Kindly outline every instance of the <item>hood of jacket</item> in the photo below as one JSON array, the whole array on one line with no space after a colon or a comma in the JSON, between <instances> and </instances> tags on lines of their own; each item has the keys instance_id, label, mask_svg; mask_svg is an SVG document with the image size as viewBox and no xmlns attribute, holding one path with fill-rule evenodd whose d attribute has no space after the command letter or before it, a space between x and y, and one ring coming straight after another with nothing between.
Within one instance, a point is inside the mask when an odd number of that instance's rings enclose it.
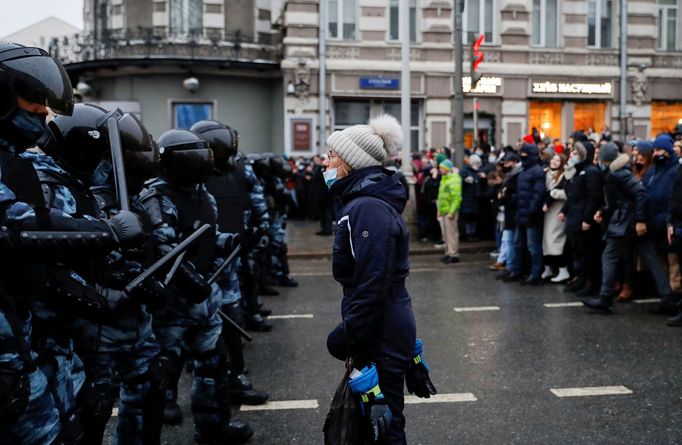
<instances>
[{"instance_id":1,"label":"hood of jacket","mask_svg":"<svg viewBox=\"0 0 682 445\"><path fill-rule=\"evenodd\" d=\"M630 157L626 154L622 153L618 155L618 157L609 165L609 169L611 172L615 172L624 168L629 167L631 168L630 163Z\"/></svg>"},{"instance_id":2,"label":"hood of jacket","mask_svg":"<svg viewBox=\"0 0 682 445\"><path fill-rule=\"evenodd\" d=\"M378 167L367 167L353 171L347 176L339 180L332 185L331 191L340 198L341 202L344 204L358 197L372 197L383 200L394 208L398 213L402 213L405 207L407 199L406 195L405 188L400 181L400 175L391 171Z\"/></svg>"}]
</instances>

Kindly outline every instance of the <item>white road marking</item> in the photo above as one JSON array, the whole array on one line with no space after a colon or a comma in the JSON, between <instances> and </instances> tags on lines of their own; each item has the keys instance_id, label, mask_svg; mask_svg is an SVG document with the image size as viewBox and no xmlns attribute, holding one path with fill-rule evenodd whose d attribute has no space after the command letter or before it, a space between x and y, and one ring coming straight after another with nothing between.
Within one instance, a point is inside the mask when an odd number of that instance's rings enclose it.
<instances>
[{"instance_id":1,"label":"white road marking","mask_svg":"<svg viewBox=\"0 0 682 445\"><path fill-rule=\"evenodd\" d=\"M479 306L477 307L456 307L454 308L455 312L468 312L489 311L496 311L500 310L500 306Z\"/></svg>"},{"instance_id":2,"label":"white road marking","mask_svg":"<svg viewBox=\"0 0 682 445\"><path fill-rule=\"evenodd\" d=\"M550 308L572 307L579 307L584 306L582 302L567 302L565 303L548 303L544 304L545 307Z\"/></svg>"},{"instance_id":3,"label":"white road marking","mask_svg":"<svg viewBox=\"0 0 682 445\"><path fill-rule=\"evenodd\" d=\"M111 416L114 417L118 417L119 412L119 408L115 407L112 410L112 412Z\"/></svg>"},{"instance_id":4,"label":"white road marking","mask_svg":"<svg viewBox=\"0 0 682 445\"><path fill-rule=\"evenodd\" d=\"M297 277L311 277L328 276L332 276L332 273L328 272L303 272L299 273L292 273Z\"/></svg>"},{"instance_id":5,"label":"white road marking","mask_svg":"<svg viewBox=\"0 0 682 445\"><path fill-rule=\"evenodd\" d=\"M310 319L314 318L314 314L289 314L287 315L271 315L266 318L270 320L277 319Z\"/></svg>"},{"instance_id":6,"label":"white road marking","mask_svg":"<svg viewBox=\"0 0 682 445\"><path fill-rule=\"evenodd\" d=\"M451 394L438 394L427 399L414 396L405 396L405 404L420 404L443 403L473 402L478 400L472 393L453 393Z\"/></svg>"},{"instance_id":7,"label":"white road marking","mask_svg":"<svg viewBox=\"0 0 682 445\"><path fill-rule=\"evenodd\" d=\"M645 299L637 300L633 300L634 303L639 304L649 304L658 303L661 301L660 298L654 298L650 299Z\"/></svg>"},{"instance_id":8,"label":"white road marking","mask_svg":"<svg viewBox=\"0 0 682 445\"><path fill-rule=\"evenodd\" d=\"M633 391L624 386L602 386L600 387L565 388L552 388L551 392L559 398L567 397L603 396L610 395L624 395L633 394Z\"/></svg>"},{"instance_id":9,"label":"white road marking","mask_svg":"<svg viewBox=\"0 0 682 445\"><path fill-rule=\"evenodd\" d=\"M292 400L290 401L271 401L262 405L252 406L242 405L239 411L256 411L279 410L309 409L315 409L319 408L319 404L317 400Z\"/></svg>"}]
</instances>

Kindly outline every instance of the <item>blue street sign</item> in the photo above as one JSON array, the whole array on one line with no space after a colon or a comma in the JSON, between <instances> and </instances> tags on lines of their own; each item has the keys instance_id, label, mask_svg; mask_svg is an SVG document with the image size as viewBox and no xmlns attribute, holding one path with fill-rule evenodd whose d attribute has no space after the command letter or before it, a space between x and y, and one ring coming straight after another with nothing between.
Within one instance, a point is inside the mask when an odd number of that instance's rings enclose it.
<instances>
[{"instance_id":1,"label":"blue street sign","mask_svg":"<svg viewBox=\"0 0 682 445\"><path fill-rule=\"evenodd\" d=\"M400 79L396 78L370 77L360 77L360 89L373 89L392 90L396 90L400 89Z\"/></svg>"}]
</instances>

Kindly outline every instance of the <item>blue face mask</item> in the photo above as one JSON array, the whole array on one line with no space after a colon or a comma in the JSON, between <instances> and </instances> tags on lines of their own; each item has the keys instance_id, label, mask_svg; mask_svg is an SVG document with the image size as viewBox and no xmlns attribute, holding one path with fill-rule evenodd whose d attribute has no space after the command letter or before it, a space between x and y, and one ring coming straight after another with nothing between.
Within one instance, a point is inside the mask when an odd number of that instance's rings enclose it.
<instances>
[{"instance_id":1,"label":"blue face mask","mask_svg":"<svg viewBox=\"0 0 682 445\"><path fill-rule=\"evenodd\" d=\"M11 120L12 125L14 126L21 135L22 142L26 146L17 148L28 148L36 144L39 139L43 136L47 129L47 125L45 121L45 116L29 112L18 107Z\"/></svg>"},{"instance_id":2,"label":"blue face mask","mask_svg":"<svg viewBox=\"0 0 682 445\"><path fill-rule=\"evenodd\" d=\"M323 172L323 176L326 184L329 188L336 182L337 168L328 168Z\"/></svg>"},{"instance_id":3,"label":"blue face mask","mask_svg":"<svg viewBox=\"0 0 682 445\"><path fill-rule=\"evenodd\" d=\"M599 167L602 172L606 172L608 169L608 165L605 164L600 161L599 163Z\"/></svg>"}]
</instances>

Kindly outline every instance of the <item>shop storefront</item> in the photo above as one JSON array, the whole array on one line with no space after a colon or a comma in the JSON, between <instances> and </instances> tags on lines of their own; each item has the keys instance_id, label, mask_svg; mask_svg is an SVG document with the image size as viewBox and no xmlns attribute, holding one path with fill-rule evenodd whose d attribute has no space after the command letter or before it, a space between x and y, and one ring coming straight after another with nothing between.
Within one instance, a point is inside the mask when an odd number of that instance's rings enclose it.
<instances>
[{"instance_id":1,"label":"shop storefront","mask_svg":"<svg viewBox=\"0 0 682 445\"><path fill-rule=\"evenodd\" d=\"M677 124L682 124L682 102L674 102L652 101L651 106L651 118L650 137L654 137L660 133L672 131Z\"/></svg>"},{"instance_id":2,"label":"shop storefront","mask_svg":"<svg viewBox=\"0 0 682 445\"><path fill-rule=\"evenodd\" d=\"M575 131L592 132L600 133L610 128L613 83L609 81L584 82L578 83L562 81L531 79L528 109L528 131L535 129L544 137L557 138L563 141L567 140L571 133Z\"/></svg>"}]
</instances>

